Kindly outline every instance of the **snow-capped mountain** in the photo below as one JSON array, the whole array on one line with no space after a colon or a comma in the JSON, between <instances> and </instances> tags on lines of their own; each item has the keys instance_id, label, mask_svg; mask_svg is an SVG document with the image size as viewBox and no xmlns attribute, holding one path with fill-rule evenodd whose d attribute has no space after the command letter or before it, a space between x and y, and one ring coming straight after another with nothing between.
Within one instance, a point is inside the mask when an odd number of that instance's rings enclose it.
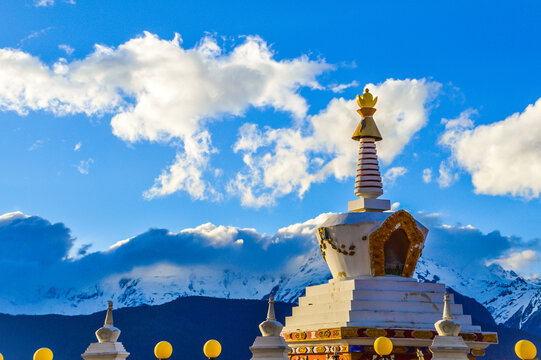
<instances>
[{"instance_id":1,"label":"snow-capped mountain","mask_svg":"<svg viewBox=\"0 0 541 360\"><path fill-rule=\"evenodd\" d=\"M3 299L0 304L3 313L20 314L42 314L47 313L70 314L84 314L104 310L107 301L112 300L116 307L130 307L144 304L155 305L165 303L180 297L198 295L223 298L263 299L273 292L279 301L293 302L304 293L305 287L326 282L330 277L329 271L319 252L319 248L315 248L306 255L296 259L285 274L250 274L237 271L202 266L187 268L165 264L136 268L128 273L113 275L94 285L79 289L72 288L66 289L55 288L41 289L33 297L24 299ZM538 310L541 305L541 287L538 281L525 279L511 271L507 271L495 264L485 267L473 267L460 272L453 268L426 258L421 258L418 264L415 276L418 280L443 283L462 294L474 298L490 311L497 323L504 323L510 326L520 328L538 328L530 322L539 317Z\"/></svg>"}]
</instances>

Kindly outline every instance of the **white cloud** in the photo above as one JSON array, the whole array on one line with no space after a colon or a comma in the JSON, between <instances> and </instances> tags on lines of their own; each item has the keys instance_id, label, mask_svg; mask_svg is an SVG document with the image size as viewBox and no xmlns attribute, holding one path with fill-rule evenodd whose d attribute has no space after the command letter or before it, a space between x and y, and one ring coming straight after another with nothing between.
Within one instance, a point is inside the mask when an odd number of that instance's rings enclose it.
<instances>
[{"instance_id":1,"label":"white cloud","mask_svg":"<svg viewBox=\"0 0 541 360\"><path fill-rule=\"evenodd\" d=\"M424 168L426 169L423 169L422 178L424 183L428 184L429 183L432 181L432 169L428 168Z\"/></svg>"},{"instance_id":2,"label":"white cloud","mask_svg":"<svg viewBox=\"0 0 541 360\"><path fill-rule=\"evenodd\" d=\"M461 167L471 174L472 180L476 193L494 195L509 195L521 197L527 199L538 198L541 191L541 161L539 155L541 151L541 98L535 104L531 104L521 113L516 113L503 120L491 124L474 126L473 122L470 118L471 112L462 114L457 120L447 122L446 130L441 139L441 143L450 148L452 152L452 158Z\"/></svg>"},{"instance_id":3,"label":"white cloud","mask_svg":"<svg viewBox=\"0 0 541 360\"><path fill-rule=\"evenodd\" d=\"M55 0L34 0L34 6L39 7L44 7L51 6L55 4Z\"/></svg>"},{"instance_id":4,"label":"white cloud","mask_svg":"<svg viewBox=\"0 0 541 360\"><path fill-rule=\"evenodd\" d=\"M499 265L503 267L504 269L522 272L527 271L531 268L530 267L539 261L539 257L536 251L527 249L520 252L513 252L507 255L502 256L496 259L488 261L487 265L494 263Z\"/></svg>"},{"instance_id":5,"label":"white cloud","mask_svg":"<svg viewBox=\"0 0 541 360\"><path fill-rule=\"evenodd\" d=\"M205 239L205 245L214 247L235 246L244 245L244 239L238 239L239 231L251 233L256 236L257 234L256 230L249 228L241 229L231 226L225 226L221 225L217 226L211 223L206 223L193 228L185 229L180 232L180 234L190 234L197 237L199 236Z\"/></svg>"},{"instance_id":6,"label":"white cloud","mask_svg":"<svg viewBox=\"0 0 541 360\"><path fill-rule=\"evenodd\" d=\"M312 183L324 181L331 177L342 180L354 174L357 160L358 142L349 140L360 119L356 112L357 106L354 101L337 98L331 100L326 108L316 115L311 116L289 128L267 128L261 129L255 124L245 124L240 128L239 137L234 147L235 152L242 153L246 169L238 173L235 179L230 182L227 190L240 196L242 205L256 207L273 205L277 198L295 192L301 197L310 187ZM377 143L380 159L385 163L390 163L403 149L415 133L427 123L428 104L438 92L440 84L423 79L419 80L413 79L399 80L389 79L380 85L366 85L379 99L377 112L375 118L384 140Z\"/></svg>"},{"instance_id":7,"label":"white cloud","mask_svg":"<svg viewBox=\"0 0 541 360\"><path fill-rule=\"evenodd\" d=\"M313 237L314 242L318 241L314 235L317 228L330 217L337 214L333 213L323 213L314 218L310 219L302 223L298 223L287 226L279 229L276 235L285 238L289 238L301 235Z\"/></svg>"},{"instance_id":8,"label":"white cloud","mask_svg":"<svg viewBox=\"0 0 541 360\"><path fill-rule=\"evenodd\" d=\"M395 182L397 178L402 176L406 174L408 170L404 167L393 167L388 169L385 173L383 177L383 181L385 185L390 186L394 185Z\"/></svg>"},{"instance_id":9,"label":"white cloud","mask_svg":"<svg viewBox=\"0 0 541 360\"><path fill-rule=\"evenodd\" d=\"M40 30L34 31L30 33L30 34L23 38L18 42L18 47L20 47L27 41L38 37L46 33L52 29L54 28L52 27L47 27ZM45 2L47 1L42 1ZM45 6L47 5L42 5Z\"/></svg>"},{"instance_id":10,"label":"white cloud","mask_svg":"<svg viewBox=\"0 0 541 360\"><path fill-rule=\"evenodd\" d=\"M335 93L341 93L346 89L351 87L355 87L359 86L359 83L355 80L351 82L346 84L337 84L330 86L331 91L332 91Z\"/></svg>"},{"instance_id":11,"label":"white cloud","mask_svg":"<svg viewBox=\"0 0 541 360\"><path fill-rule=\"evenodd\" d=\"M390 211L394 212L398 210L400 207L400 202L395 202L393 203L392 203Z\"/></svg>"},{"instance_id":12,"label":"white cloud","mask_svg":"<svg viewBox=\"0 0 541 360\"><path fill-rule=\"evenodd\" d=\"M82 145L81 141L80 143L79 141L74 147L73 151L77 152L78 151L81 149Z\"/></svg>"},{"instance_id":13,"label":"white cloud","mask_svg":"<svg viewBox=\"0 0 541 360\"><path fill-rule=\"evenodd\" d=\"M154 186L143 194L148 198L167 195L180 190L186 191L194 198L201 199L216 193L204 177L210 154L216 151L212 146L208 125L225 115L242 116L249 107L270 108L289 113L296 119L303 119L309 106L299 92L300 88L323 89L316 79L319 74L332 68L322 60L311 60L305 56L277 61L274 53L263 40L255 36L247 37L229 52L221 48L213 38L206 37L194 48L182 48L179 34L171 41L162 40L146 31L143 36L132 39L116 48L96 45L94 52L82 60L68 61L62 58L50 68L37 58L18 50L0 48L0 110L25 114L30 111L43 110L59 115L82 113L89 115L113 114L111 123L114 134L127 142L148 141L172 142L179 145L176 161L156 179Z\"/></svg>"},{"instance_id":14,"label":"white cloud","mask_svg":"<svg viewBox=\"0 0 541 360\"><path fill-rule=\"evenodd\" d=\"M19 211L14 211L16 212L5 213L1 215L0 216L0 226L3 226L8 224L15 220L20 219L25 219L29 217L30 216L26 215Z\"/></svg>"},{"instance_id":15,"label":"white cloud","mask_svg":"<svg viewBox=\"0 0 541 360\"><path fill-rule=\"evenodd\" d=\"M29 147L28 151L33 151L39 148L43 145L44 141L40 139L38 139Z\"/></svg>"},{"instance_id":16,"label":"white cloud","mask_svg":"<svg viewBox=\"0 0 541 360\"><path fill-rule=\"evenodd\" d=\"M79 173L84 175L88 175L90 166L95 161L91 158L90 158L86 160L81 160L79 164L76 166Z\"/></svg>"},{"instance_id":17,"label":"white cloud","mask_svg":"<svg viewBox=\"0 0 541 360\"><path fill-rule=\"evenodd\" d=\"M34 0L34 6L39 7L43 7L54 6L56 2L55 0ZM65 3L74 5L77 2L74 0L64 0Z\"/></svg>"},{"instance_id":18,"label":"white cloud","mask_svg":"<svg viewBox=\"0 0 541 360\"><path fill-rule=\"evenodd\" d=\"M446 188L452 185L458 178L458 173L456 173L453 165L447 160L440 162L439 172L439 176L437 180L440 188Z\"/></svg>"},{"instance_id":19,"label":"white cloud","mask_svg":"<svg viewBox=\"0 0 541 360\"><path fill-rule=\"evenodd\" d=\"M73 54L74 50L75 49L66 44L62 44L58 46L60 50L62 50L69 56L71 56Z\"/></svg>"}]
</instances>

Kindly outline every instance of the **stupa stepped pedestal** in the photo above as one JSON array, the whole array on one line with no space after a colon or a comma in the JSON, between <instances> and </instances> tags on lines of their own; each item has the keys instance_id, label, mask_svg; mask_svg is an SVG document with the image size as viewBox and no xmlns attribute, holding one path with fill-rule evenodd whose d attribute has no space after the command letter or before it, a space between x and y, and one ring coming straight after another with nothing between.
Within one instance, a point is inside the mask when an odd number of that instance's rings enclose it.
<instances>
[{"instance_id":1,"label":"stupa stepped pedestal","mask_svg":"<svg viewBox=\"0 0 541 360\"><path fill-rule=\"evenodd\" d=\"M306 288L306 296L299 298L299 306L293 308L292 316L286 318L285 332L294 332L303 329L317 330L322 328L337 327L383 327L418 329L434 329L434 323L441 319L445 286L441 284L427 283L420 283L413 279L393 276L374 278L342 280L330 280L328 284L320 285ZM479 326L472 325L471 316L463 314L462 306L458 304L452 304L452 310L456 321L462 325L463 331L474 332L481 330Z\"/></svg>"},{"instance_id":2,"label":"stupa stepped pedestal","mask_svg":"<svg viewBox=\"0 0 541 360\"><path fill-rule=\"evenodd\" d=\"M352 360L363 359L372 359L374 340L380 336L390 337L395 347L393 353L396 359L417 359L416 350L422 348L426 359L431 359L431 354L428 350L437 334L434 325L441 317L444 307L445 284L420 283L413 279L396 276L384 276L384 277L331 280L326 284L306 288L306 296L299 298L299 305L293 308L292 316L286 318L285 326L282 333L291 348L291 360L326 359L336 351L340 354L342 359ZM471 316L463 313L462 305L455 303L452 293L449 297L454 320L462 327L460 335L475 355L483 355L486 347L497 342L497 333L482 332L480 327L472 324Z\"/></svg>"}]
</instances>

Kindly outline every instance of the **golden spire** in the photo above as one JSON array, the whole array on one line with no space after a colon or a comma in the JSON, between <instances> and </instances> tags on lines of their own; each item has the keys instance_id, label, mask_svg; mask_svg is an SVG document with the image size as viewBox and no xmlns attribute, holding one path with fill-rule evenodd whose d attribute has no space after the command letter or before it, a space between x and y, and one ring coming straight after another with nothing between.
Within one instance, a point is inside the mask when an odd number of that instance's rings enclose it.
<instances>
[{"instance_id":1,"label":"golden spire","mask_svg":"<svg viewBox=\"0 0 541 360\"><path fill-rule=\"evenodd\" d=\"M366 87L365 92L362 96L357 95L356 100L359 107L364 108L373 108L376 104L378 99L377 95L375 99L373 97L368 88L367 89Z\"/></svg>"},{"instance_id":2,"label":"golden spire","mask_svg":"<svg viewBox=\"0 0 541 360\"><path fill-rule=\"evenodd\" d=\"M372 138L376 141L382 140L382 137L372 116L377 110L373 107L377 104L378 97L373 98L372 94L370 93L368 89L365 89L365 93L361 96L357 95L356 99L357 103L360 107L357 111L362 117L361 121L357 127L351 139L358 141L362 138Z\"/></svg>"}]
</instances>

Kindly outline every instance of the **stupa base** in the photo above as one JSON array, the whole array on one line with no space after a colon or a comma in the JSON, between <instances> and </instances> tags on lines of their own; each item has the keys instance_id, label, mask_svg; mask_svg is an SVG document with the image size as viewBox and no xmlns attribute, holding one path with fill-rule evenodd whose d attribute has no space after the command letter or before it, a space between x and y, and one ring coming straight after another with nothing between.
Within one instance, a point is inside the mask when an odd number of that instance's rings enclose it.
<instances>
[{"instance_id":1,"label":"stupa base","mask_svg":"<svg viewBox=\"0 0 541 360\"><path fill-rule=\"evenodd\" d=\"M370 211L377 212L381 212L390 210L391 208L390 200L386 200L374 198L361 198L348 202L348 212L365 212Z\"/></svg>"},{"instance_id":2,"label":"stupa base","mask_svg":"<svg viewBox=\"0 0 541 360\"><path fill-rule=\"evenodd\" d=\"M371 360L375 354L373 347L375 339L381 336L389 337L394 345L395 360L417 359L417 348L424 352L426 360L431 359L432 353L428 350L437 334L433 324L441 319L445 289L445 285L432 283L420 283L413 279L396 276L371 277L336 280L332 279L326 284L308 287L305 296L299 298L299 305L292 310L292 316L287 317L282 334L291 349L290 356L291 360L327 360L336 350L342 360ZM498 342L497 334L492 332L482 332L480 327L472 324L470 316L464 314L461 304L454 304L452 294L450 299L454 317L462 326L461 336L471 350L469 356L474 358L483 354L485 348Z\"/></svg>"}]
</instances>

